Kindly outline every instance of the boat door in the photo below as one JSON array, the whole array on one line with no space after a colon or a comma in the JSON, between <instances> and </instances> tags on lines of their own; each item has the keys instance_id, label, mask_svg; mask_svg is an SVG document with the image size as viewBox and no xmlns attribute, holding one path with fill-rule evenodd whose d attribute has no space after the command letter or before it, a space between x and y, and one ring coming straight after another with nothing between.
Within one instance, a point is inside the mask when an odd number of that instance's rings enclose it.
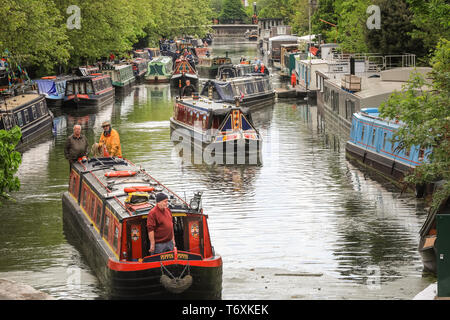
<instances>
[{"instance_id":1,"label":"boat door","mask_svg":"<svg viewBox=\"0 0 450 320\"><path fill-rule=\"evenodd\" d=\"M127 222L128 260L136 261L148 255L148 252L143 252L145 247L143 244L146 238L144 233L146 232L145 224L144 224L139 220L131 220Z\"/></svg>"}]
</instances>

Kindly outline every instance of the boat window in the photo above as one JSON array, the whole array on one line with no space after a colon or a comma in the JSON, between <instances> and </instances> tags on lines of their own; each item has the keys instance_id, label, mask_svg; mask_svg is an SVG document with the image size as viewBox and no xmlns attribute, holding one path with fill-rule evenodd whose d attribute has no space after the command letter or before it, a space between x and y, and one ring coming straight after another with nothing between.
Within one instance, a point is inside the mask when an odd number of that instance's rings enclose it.
<instances>
[{"instance_id":1,"label":"boat window","mask_svg":"<svg viewBox=\"0 0 450 320\"><path fill-rule=\"evenodd\" d=\"M72 175L71 184L71 192L74 196L78 195L76 194L77 188L77 180L75 175Z\"/></svg>"},{"instance_id":2,"label":"boat window","mask_svg":"<svg viewBox=\"0 0 450 320\"><path fill-rule=\"evenodd\" d=\"M26 109L24 111L24 123L26 124L30 121L29 118L29 111L30 110Z\"/></svg>"},{"instance_id":3,"label":"boat window","mask_svg":"<svg viewBox=\"0 0 450 320\"><path fill-rule=\"evenodd\" d=\"M409 158L410 156L410 148L406 148L408 149L405 149L405 156Z\"/></svg>"},{"instance_id":4,"label":"boat window","mask_svg":"<svg viewBox=\"0 0 450 320\"><path fill-rule=\"evenodd\" d=\"M374 127L372 134L372 143L370 144L374 145L375 144L376 130Z\"/></svg>"},{"instance_id":5,"label":"boat window","mask_svg":"<svg viewBox=\"0 0 450 320\"><path fill-rule=\"evenodd\" d=\"M363 125L362 128L361 139L362 143L364 140L365 126Z\"/></svg>"},{"instance_id":6,"label":"boat window","mask_svg":"<svg viewBox=\"0 0 450 320\"><path fill-rule=\"evenodd\" d=\"M20 125L18 126L23 126L22 114L23 113L19 112L16 114L18 124Z\"/></svg>"},{"instance_id":7,"label":"boat window","mask_svg":"<svg viewBox=\"0 0 450 320\"><path fill-rule=\"evenodd\" d=\"M110 218L108 214L106 214L105 218L105 222L103 230L103 235L105 239L108 239L109 229L110 222Z\"/></svg>"},{"instance_id":8,"label":"boat window","mask_svg":"<svg viewBox=\"0 0 450 320\"><path fill-rule=\"evenodd\" d=\"M93 94L93 87L91 82L87 82L89 83L86 83L86 93L89 94Z\"/></svg>"},{"instance_id":9,"label":"boat window","mask_svg":"<svg viewBox=\"0 0 450 320\"><path fill-rule=\"evenodd\" d=\"M102 208L100 204L97 205L96 218L96 225L99 226L100 226L101 218Z\"/></svg>"},{"instance_id":10,"label":"boat window","mask_svg":"<svg viewBox=\"0 0 450 320\"><path fill-rule=\"evenodd\" d=\"M95 216L95 208L96 210L95 203L95 197L92 197L91 204L91 205L89 209L90 214L91 218L94 218Z\"/></svg>"},{"instance_id":11,"label":"boat window","mask_svg":"<svg viewBox=\"0 0 450 320\"><path fill-rule=\"evenodd\" d=\"M73 84L72 82L68 82L66 85L66 95L70 95L73 94Z\"/></svg>"},{"instance_id":12,"label":"boat window","mask_svg":"<svg viewBox=\"0 0 450 320\"><path fill-rule=\"evenodd\" d=\"M383 135L383 144L382 148L385 149L387 134L387 132L384 132Z\"/></svg>"},{"instance_id":13,"label":"boat window","mask_svg":"<svg viewBox=\"0 0 450 320\"><path fill-rule=\"evenodd\" d=\"M32 108L32 113L33 119L37 119L37 116L36 105L33 105Z\"/></svg>"},{"instance_id":14,"label":"boat window","mask_svg":"<svg viewBox=\"0 0 450 320\"><path fill-rule=\"evenodd\" d=\"M257 86L258 93L259 92L264 92L264 86L263 82L259 80L259 81L256 82Z\"/></svg>"},{"instance_id":15,"label":"boat window","mask_svg":"<svg viewBox=\"0 0 450 320\"><path fill-rule=\"evenodd\" d=\"M41 101L40 104L41 114L42 116L47 114L47 110L44 104L44 101Z\"/></svg>"},{"instance_id":16,"label":"boat window","mask_svg":"<svg viewBox=\"0 0 450 320\"><path fill-rule=\"evenodd\" d=\"M115 225L114 232L113 241L113 245L114 249L117 249L118 245L119 232L119 228L116 226Z\"/></svg>"},{"instance_id":17,"label":"boat window","mask_svg":"<svg viewBox=\"0 0 450 320\"><path fill-rule=\"evenodd\" d=\"M85 210L87 209L87 199L88 195L87 192L87 188L84 188L82 200L82 205Z\"/></svg>"},{"instance_id":18,"label":"boat window","mask_svg":"<svg viewBox=\"0 0 450 320\"><path fill-rule=\"evenodd\" d=\"M250 82L246 83L246 92L249 94L253 94L254 92L254 84L253 82Z\"/></svg>"}]
</instances>

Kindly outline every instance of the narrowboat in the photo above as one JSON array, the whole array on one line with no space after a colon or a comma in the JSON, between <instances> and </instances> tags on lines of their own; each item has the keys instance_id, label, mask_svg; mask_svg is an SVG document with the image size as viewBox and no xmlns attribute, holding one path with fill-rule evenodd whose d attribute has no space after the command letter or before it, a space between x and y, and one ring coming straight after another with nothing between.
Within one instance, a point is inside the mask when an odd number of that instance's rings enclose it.
<instances>
[{"instance_id":1,"label":"narrowboat","mask_svg":"<svg viewBox=\"0 0 450 320\"><path fill-rule=\"evenodd\" d=\"M251 64L246 64L242 63L237 65L229 64L225 64L221 66L218 68L218 72L216 78L218 80L226 80L230 78L243 77L249 75L260 75L260 73L255 73L255 65Z\"/></svg>"},{"instance_id":2,"label":"narrowboat","mask_svg":"<svg viewBox=\"0 0 450 320\"><path fill-rule=\"evenodd\" d=\"M79 76L86 76L90 75L94 73L98 73L99 71L100 70L98 66L93 66L89 65L87 66L81 66L75 69L73 73Z\"/></svg>"},{"instance_id":3,"label":"narrowboat","mask_svg":"<svg viewBox=\"0 0 450 320\"><path fill-rule=\"evenodd\" d=\"M275 97L275 92L270 81L270 77L259 73L259 74L248 75L241 77L230 78L225 81L213 80L209 80L205 83L201 92L201 95L209 96L207 91L212 90L213 99L219 102L235 103L235 102L238 97L241 107L247 107L252 110L269 105L274 103Z\"/></svg>"},{"instance_id":4,"label":"narrowboat","mask_svg":"<svg viewBox=\"0 0 450 320\"><path fill-rule=\"evenodd\" d=\"M199 57L197 68L200 75L206 77L211 78L215 78L217 75L219 67L225 64L230 64L232 63L231 58L227 57L214 57L210 56L208 57L204 56L206 57Z\"/></svg>"},{"instance_id":5,"label":"narrowboat","mask_svg":"<svg viewBox=\"0 0 450 320\"><path fill-rule=\"evenodd\" d=\"M145 76L147 72L149 60L150 59L136 58L131 61L131 64L136 81L140 81L145 79Z\"/></svg>"},{"instance_id":6,"label":"narrowboat","mask_svg":"<svg viewBox=\"0 0 450 320\"><path fill-rule=\"evenodd\" d=\"M93 158L83 162L79 161L73 164L70 175L69 188L62 196L63 216L63 224L66 235L73 236L78 247L106 290L108 298L117 299L221 299L222 283L222 258L214 250L208 225L208 217L204 212L201 205L201 192L195 192L193 198L188 203L149 174L142 168L123 158ZM169 198L169 208L172 213L176 246L172 251L149 255L150 246L146 224L149 211L155 206L155 198L157 192L164 192Z\"/></svg>"},{"instance_id":7,"label":"narrowboat","mask_svg":"<svg viewBox=\"0 0 450 320\"><path fill-rule=\"evenodd\" d=\"M346 145L346 156L348 160L353 160L362 165L371 169L385 177L399 187L403 188L403 180L405 176L427 160L431 150L414 146L407 150L401 148L401 143L393 141L393 136L403 124L397 121L388 121L379 117L378 108L364 108L359 112L353 114L351 130L349 139ZM418 185L413 188L417 197L421 197L429 190L431 186L420 186Z\"/></svg>"},{"instance_id":8,"label":"narrowboat","mask_svg":"<svg viewBox=\"0 0 450 320\"><path fill-rule=\"evenodd\" d=\"M151 60L156 58L162 55L161 54L161 53L159 48L146 48L143 50L147 50L149 59Z\"/></svg>"},{"instance_id":9,"label":"narrowboat","mask_svg":"<svg viewBox=\"0 0 450 320\"><path fill-rule=\"evenodd\" d=\"M185 57L181 56L180 58L176 59L175 63L175 67L173 68L173 72L172 76L170 80L172 87L181 88L185 86L186 80L190 80L191 84L195 87L198 87L198 83L199 79L197 71L195 69L189 62Z\"/></svg>"},{"instance_id":10,"label":"narrowboat","mask_svg":"<svg viewBox=\"0 0 450 320\"><path fill-rule=\"evenodd\" d=\"M104 74L109 75L112 81L112 85L116 88L120 90L121 89L129 88L134 83L136 79L133 70L132 66L128 64L115 64L107 63L101 66L100 72Z\"/></svg>"},{"instance_id":11,"label":"narrowboat","mask_svg":"<svg viewBox=\"0 0 450 320\"><path fill-rule=\"evenodd\" d=\"M261 151L262 137L253 124L251 115L247 109L234 105L215 101L209 97L192 95L194 97L177 97L175 102L173 115L170 119L171 139L177 145L177 149L181 151L183 157L185 151L192 155L191 151L194 150L194 161L200 161L207 164L253 164L258 165L262 163ZM201 159L197 155L202 155Z\"/></svg>"},{"instance_id":12,"label":"narrowboat","mask_svg":"<svg viewBox=\"0 0 450 320\"><path fill-rule=\"evenodd\" d=\"M115 93L115 91L109 75L99 73L95 73L88 76L79 77L66 81L66 90L64 100L64 105L69 106L98 106L107 104L113 102Z\"/></svg>"},{"instance_id":13,"label":"narrowboat","mask_svg":"<svg viewBox=\"0 0 450 320\"><path fill-rule=\"evenodd\" d=\"M149 83L168 83L172 75L173 67L172 58L167 56L161 56L154 59L148 63L148 68L147 72L145 76L145 81Z\"/></svg>"},{"instance_id":14,"label":"narrowboat","mask_svg":"<svg viewBox=\"0 0 450 320\"><path fill-rule=\"evenodd\" d=\"M437 224L436 219L438 215L450 214L450 197L445 198L447 199L443 199L439 206L434 210L430 211L420 231L420 240L418 250L421 256L424 268L425 271L430 272L436 275L437 273L437 256L438 258L437 239L438 235L437 230Z\"/></svg>"},{"instance_id":15,"label":"narrowboat","mask_svg":"<svg viewBox=\"0 0 450 320\"><path fill-rule=\"evenodd\" d=\"M32 142L45 135L51 135L53 131L53 115L48 109L46 102L45 96L40 94L22 94L17 96L7 97L0 97L0 130L10 130L16 125L20 127L22 134L21 140L20 141L16 148L19 149L28 145Z\"/></svg>"},{"instance_id":16,"label":"narrowboat","mask_svg":"<svg viewBox=\"0 0 450 320\"><path fill-rule=\"evenodd\" d=\"M249 33L248 38L248 40L251 41L258 41L258 32L257 30L253 30Z\"/></svg>"},{"instance_id":17,"label":"narrowboat","mask_svg":"<svg viewBox=\"0 0 450 320\"><path fill-rule=\"evenodd\" d=\"M61 106L64 100L65 93L66 89L66 81L74 78L74 76L66 75L68 76L47 76L33 81L37 84L38 89L38 93L43 94L45 96L48 106Z\"/></svg>"}]
</instances>

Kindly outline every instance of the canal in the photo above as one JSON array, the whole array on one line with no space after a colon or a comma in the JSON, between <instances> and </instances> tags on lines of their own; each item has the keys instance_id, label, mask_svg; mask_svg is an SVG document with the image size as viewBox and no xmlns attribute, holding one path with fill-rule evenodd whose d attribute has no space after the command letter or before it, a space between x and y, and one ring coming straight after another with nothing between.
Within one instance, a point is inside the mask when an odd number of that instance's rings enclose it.
<instances>
[{"instance_id":1,"label":"canal","mask_svg":"<svg viewBox=\"0 0 450 320\"><path fill-rule=\"evenodd\" d=\"M210 231L215 249L223 258L223 299L410 299L436 279L422 274L422 263L417 250L420 228L427 214L424 202L401 192L385 182L377 181L345 159L344 140L337 146L330 144L330 135L318 129L316 107L300 102L280 102L254 113L253 120L263 136L263 166L211 166L191 163L177 156L169 135L169 121L176 92L165 85L135 85L129 94L116 97L115 103L96 110L79 111L55 109L56 135L40 142L23 154L23 161L18 173L21 183L21 190L13 194L14 202L6 202L0 207L1 223L0 244L0 277L25 283L61 299L103 299L104 290L82 256L73 245L63 226L61 196L67 188L69 168L63 152L64 144L75 123L81 124L90 144L99 140L102 121L109 120L119 132L124 156L142 167L172 190L190 199L195 191L203 191L203 207L209 218ZM258 54L256 44L235 42L213 44L215 55L228 53L235 63L242 55L252 59ZM280 80L275 74L272 79L275 87L280 86Z\"/></svg>"}]
</instances>

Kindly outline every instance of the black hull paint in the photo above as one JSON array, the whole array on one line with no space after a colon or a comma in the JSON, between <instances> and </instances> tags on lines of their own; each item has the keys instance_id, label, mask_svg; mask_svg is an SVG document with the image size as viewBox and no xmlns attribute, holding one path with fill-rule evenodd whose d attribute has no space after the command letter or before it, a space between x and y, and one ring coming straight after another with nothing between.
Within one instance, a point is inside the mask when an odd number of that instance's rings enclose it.
<instances>
[{"instance_id":1,"label":"black hull paint","mask_svg":"<svg viewBox=\"0 0 450 320\"><path fill-rule=\"evenodd\" d=\"M49 113L37 123L25 128L21 128L22 132L22 136L21 139L16 147L16 150L21 151L32 145L35 142L44 137L48 137L52 136L53 132L53 116Z\"/></svg>"},{"instance_id":2,"label":"black hull paint","mask_svg":"<svg viewBox=\"0 0 450 320\"><path fill-rule=\"evenodd\" d=\"M107 299L203 299L212 300L221 299L222 285L222 266L216 267L201 267L189 266L190 274L193 278L193 283L189 289L180 294L173 294L168 292L160 283L160 278L162 274L162 270L160 267L137 271L116 271L109 268L108 265L109 258L114 259L114 257L109 255L106 246L103 241L97 233L93 231L93 227L85 216L72 196L67 191L62 195L63 217L63 225L65 234L69 243L73 243L76 248L81 251L88 264L94 272L104 287ZM175 276L179 276L186 266L182 265L170 265L165 267Z\"/></svg>"},{"instance_id":3,"label":"black hull paint","mask_svg":"<svg viewBox=\"0 0 450 320\"><path fill-rule=\"evenodd\" d=\"M73 99L65 101L64 102L64 106L67 107L77 107L77 108L97 106L102 106L113 102L115 94L114 93L114 88L112 91L99 97L98 99L85 99L81 98L77 102Z\"/></svg>"}]
</instances>

